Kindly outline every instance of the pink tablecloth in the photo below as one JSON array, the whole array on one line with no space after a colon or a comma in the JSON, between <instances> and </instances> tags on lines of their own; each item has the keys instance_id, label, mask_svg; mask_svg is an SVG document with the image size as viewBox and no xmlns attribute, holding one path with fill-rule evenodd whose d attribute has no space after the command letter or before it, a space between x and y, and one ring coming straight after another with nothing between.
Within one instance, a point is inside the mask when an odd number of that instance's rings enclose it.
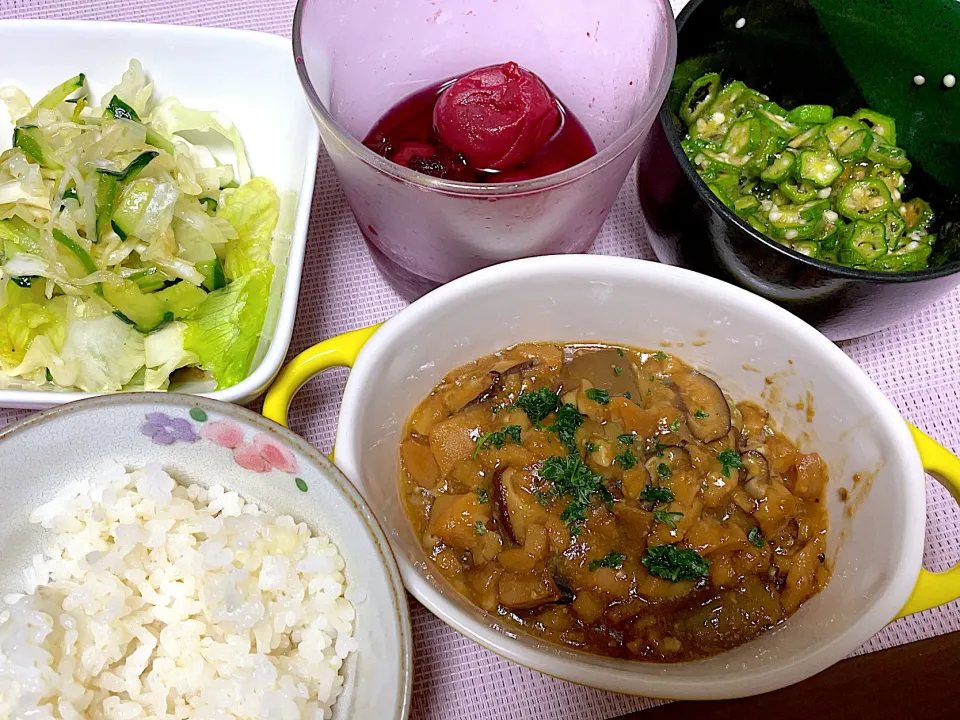
<instances>
[{"instance_id":1,"label":"pink tablecloth","mask_svg":"<svg viewBox=\"0 0 960 720\"><path fill-rule=\"evenodd\" d=\"M509 663L467 641L411 600L415 639L416 671L413 717L419 720L502 718L536 720L604 720L654 705L653 701L591 690L559 681ZM324 156L319 166L301 298L291 354L334 334L388 318L405 305L375 270L335 179L331 165ZM872 336L842 344L843 349L860 364L907 418L957 453L960 448L960 292L956 292L909 321ZM0 17L116 20L232 27L270 32L289 37L294 0L0 0ZM333 371L302 390L291 416L290 427L324 450L330 449L345 374ZM960 512L951 497L932 480L928 485L928 522L925 564L937 571L960 559ZM636 196L628 182L607 221L593 252L654 259L639 222ZM960 603L953 604L893 623L863 646L862 653L960 629ZM4 76L15 75L15 63L39 60L4 57L0 48L0 69ZM0 410L0 425L25 416L23 412Z\"/></svg>"}]
</instances>

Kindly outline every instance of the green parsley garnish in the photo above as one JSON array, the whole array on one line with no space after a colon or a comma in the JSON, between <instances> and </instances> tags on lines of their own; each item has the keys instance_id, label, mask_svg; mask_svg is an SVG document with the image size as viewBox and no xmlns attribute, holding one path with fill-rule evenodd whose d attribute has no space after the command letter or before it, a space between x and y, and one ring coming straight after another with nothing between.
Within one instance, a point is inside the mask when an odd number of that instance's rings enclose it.
<instances>
[{"instance_id":1,"label":"green parsley garnish","mask_svg":"<svg viewBox=\"0 0 960 720\"><path fill-rule=\"evenodd\" d=\"M573 450L576 429L582 424L584 416L580 413L575 405L567 403L560 407L556 412L556 421L548 427L549 430L557 433L561 441Z\"/></svg>"},{"instance_id":2,"label":"green parsley garnish","mask_svg":"<svg viewBox=\"0 0 960 720\"><path fill-rule=\"evenodd\" d=\"M672 475L672 471L670 467L665 463L658 463L656 468L658 476L663 479L669 479Z\"/></svg>"},{"instance_id":3,"label":"green parsley garnish","mask_svg":"<svg viewBox=\"0 0 960 720\"><path fill-rule=\"evenodd\" d=\"M697 410L694 414L695 418L701 419L709 417L709 413L706 412L702 410Z\"/></svg>"},{"instance_id":4,"label":"green parsley garnish","mask_svg":"<svg viewBox=\"0 0 960 720\"><path fill-rule=\"evenodd\" d=\"M639 461L629 448L622 453L615 456L614 461L620 464L623 470L629 470L636 466Z\"/></svg>"},{"instance_id":5,"label":"green parsley garnish","mask_svg":"<svg viewBox=\"0 0 960 720\"><path fill-rule=\"evenodd\" d=\"M623 350L618 348L617 350L617 354L621 357L624 357L624 352Z\"/></svg>"},{"instance_id":6,"label":"green parsley garnish","mask_svg":"<svg viewBox=\"0 0 960 720\"><path fill-rule=\"evenodd\" d=\"M640 494L640 499L653 502L672 502L674 499L674 493L669 488L659 487L655 487L651 484L647 484Z\"/></svg>"},{"instance_id":7,"label":"green parsley garnish","mask_svg":"<svg viewBox=\"0 0 960 720\"><path fill-rule=\"evenodd\" d=\"M479 451L493 447L497 449L501 449L509 438L516 444L521 444L521 434L522 428L518 425L511 425L500 430L487 433L480 438L478 440L472 457L476 457Z\"/></svg>"},{"instance_id":8,"label":"green parsley garnish","mask_svg":"<svg viewBox=\"0 0 960 720\"><path fill-rule=\"evenodd\" d=\"M663 360L667 359L668 355L665 353L661 351L656 351L658 352L653 353L652 357L657 360Z\"/></svg>"},{"instance_id":9,"label":"green parsley garnish","mask_svg":"<svg viewBox=\"0 0 960 720\"><path fill-rule=\"evenodd\" d=\"M623 397L627 399L632 399L632 396L630 392L628 391L626 391L623 393Z\"/></svg>"},{"instance_id":10,"label":"green parsley garnish","mask_svg":"<svg viewBox=\"0 0 960 720\"><path fill-rule=\"evenodd\" d=\"M598 445L588 440L585 444L585 453L592 453L596 451Z\"/></svg>"},{"instance_id":11,"label":"green parsley garnish","mask_svg":"<svg viewBox=\"0 0 960 720\"><path fill-rule=\"evenodd\" d=\"M606 503L613 503L614 497L603 484L602 478L591 471L577 454L570 454L563 458L554 456L545 459L541 464L539 472L540 477L552 483L557 496L568 496L572 499L561 514L561 519L569 526L572 537L579 533L579 528L574 527L586 518L586 511L594 494Z\"/></svg>"},{"instance_id":12,"label":"green parsley garnish","mask_svg":"<svg viewBox=\"0 0 960 720\"><path fill-rule=\"evenodd\" d=\"M717 455L717 460L721 462L722 466L722 474L729 479L731 468L739 469L744 467L738 454L733 450L724 450Z\"/></svg>"},{"instance_id":13,"label":"green parsley garnish","mask_svg":"<svg viewBox=\"0 0 960 720\"><path fill-rule=\"evenodd\" d=\"M605 405L609 403L609 391L597 388L591 388L586 390L585 394L587 398L602 405Z\"/></svg>"},{"instance_id":14,"label":"green parsley garnish","mask_svg":"<svg viewBox=\"0 0 960 720\"><path fill-rule=\"evenodd\" d=\"M591 573L602 567L618 570L621 568L625 559L625 555L616 551L612 551L601 559L596 559L590 562L588 567Z\"/></svg>"},{"instance_id":15,"label":"green parsley garnish","mask_svg":"<svg viewBox=\"0 0 960 720\"><path fill-rule=\"evenodd\" d=\"M481 504L485 504L488 502L489 498L487 490L481 487L477 487L476 491L478 498L478 502Z\"/></svg>"},{"instance_id":16,"label":"green parsley garnish","mask_svg":"<svg viewBox=\"0 0 960 720\"><path fill-rule=\"evenodd\" d=\"M535 391L522 393L516 400L516 406L523 410L527 415L531 422L536 426L546 417L557 409L558 403L558 395L548 388L545 387Z\"/></svg>"},{"instance_id":17,"label":"green parsley garnish","mask_svg":"<svg viewBox=\"0 0 960 720\"><path fill-rule=\"evenodd\" d=\"M676 529L678 520L683 517L683 513L666 511L655 511L653 513L655 521L663 523L667 525L672 529Z\"/></svg>"},{"instance_id":18,"label":"green parsley garnish","mask_svg":"<svg viewBox=\"0 0 960 720\"><path fill-rule=\"evenodd\" d=\"M553 494L547 491L537 490L533 493L539 504L545 507L549 507L552 495Z\"/></svg>"},{"instance_id":19,"label":"green parsley garnish","mask_svg":"<svg viewBox=\"0 0 960 720\"><path fill-rule=\"evenodd\" d=\"M765 539L760 530L759 527L754 527L748 532L747 536L748 540L757 548L762 548L764 544Z\"/></svg>"},{"instance_id":20,"label":"green parsley garnish","mask_svg":"<svg viewBox=\"0 0 960 720\"><path fill-rule=\"evenodd\" d=\"M474 526L476 534L479 536L486 534L487 530L483 522L479 520L477 520Z\"/></svg>"},{"instance_id":21,"label":"green parsley garnish","mask_svg":"<svg viewBox=\"0 0 960 720\"><path fill-rule=\"evenodd\" d=\"M614 366L613 369L615 375L617 376L621 375L622 371L623 371L622 367L616 366Z\"/></svg>"},{"instance_id":22,"label":"green parsley garnish","mask_svg":"<svg viewBox=\"0 0 960 720\"><path fill-rule=\"evenodd\" d=\"M677 419L676 420L669 424L668 426L669 430L673 432L677 432L679 430L680 426L680 421L681 420Z\"/></svg>"},{"instance_id":23,"label":"green parsley garnish","mask_svg":"<svg viewBox=\"0 0 960 720\"><path fill-rule=\"evenodd\" d=\"M710 562L692 549L680 549L675 545L662 545L653 547L648 547L641 561L652 575L666 579L672 582L678 582L686 580L693 580L708 575Z\"/></svg>"},{"instance_id":24,"label":"green parsley garnish","mask_svg":"<svg viewBox=\"0 0 960 720\"><path fill-rule=\"evenodd\" d=\"M655 439L653 447L653 450L658 458L663 457L664 450L668 447L660 442L659 439Z\"/></svg>"},{"instance_id":25,"label":"green parsley garnish","mask_svg":"<svg viewBox=\"0 0 960 720\"><path fill-rule=\"evenodd\" d=\"M617 437L619 443L630 445L634 443L636 438L635 434L629 433L631 434L622 434Z\"/></svg>"}]
</instances>

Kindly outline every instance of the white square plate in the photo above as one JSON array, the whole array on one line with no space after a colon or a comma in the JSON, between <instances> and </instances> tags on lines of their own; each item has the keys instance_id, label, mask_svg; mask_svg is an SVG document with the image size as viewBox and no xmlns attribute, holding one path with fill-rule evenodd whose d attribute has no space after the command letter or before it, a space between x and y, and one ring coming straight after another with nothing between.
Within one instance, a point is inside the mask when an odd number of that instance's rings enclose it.
<instances>
[{"instance_id":1,"label":"white square plate","mask_svg":"<svg viewBox=\"0 0 960 720\"><path fill-rule=\"evenodd\" d=\"M288 40L274 35L239 30L104 22L15 20L0 22L0 86L16 85L35 102L48 90L81 71L86 74L91 96L98 99L117 82L133 57L139 60L154 83L154 99L176 96L185 107L220 111L236 124L243 138L253 174L269 178L281 193L292 191L297 194L296 218L289 255L277 268L278 277L283 278L283 292L267 311L278 318L266 350L241 384L203 395L240 404L256 398L272 382L286 354L293 331L319 147L319 135L299 85ZM0 407L46 408L93 395L89 393L1 389ZM0 110L0 152L11 146L12 130L5 107Z\"/></svg>"}]
</instances>

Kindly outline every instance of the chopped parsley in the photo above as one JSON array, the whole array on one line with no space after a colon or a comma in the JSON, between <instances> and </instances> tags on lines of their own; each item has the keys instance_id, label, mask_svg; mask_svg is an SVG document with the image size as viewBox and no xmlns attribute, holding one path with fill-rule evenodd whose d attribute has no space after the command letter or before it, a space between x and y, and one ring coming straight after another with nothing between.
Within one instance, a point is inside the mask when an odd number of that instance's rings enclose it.
<instances>
[{"instance_id":1,"label":"chopped parsley","mask_svg":"<svg viewBox=\"0 0 960 720\"><path fill-rule=\"evenodd\" d=\"M592 453L596 451L598 445L588 440L585 444L585 453Z\"/></svg>"},{"instance_id":2,"label":"chopped parsley","mask_svg":"<svg viewBox=\"0 0 960 720\"><path fill-rule=\"evenodd\" d=\"M618 348L617 350L617 354L621 357L624 357L624 352L623 350Z\"/></svg>"},{"instance_id":3,"label":"chopped parsley","mask_svg":"<svg viewBox=\"0 0 960 720\"><path fill-rule=\"evenodd\" d=\"M482 536L482 535L486 534L487 530L482 520L477 520L474 526L475 531L478 536Z\"/></svg>"},{"instance_id":4,"label":"chopped parsley","mask_svg":"<svg viewBox=\"0 0 960 720\"><path fill-rule=\"evenodd\" d=\"M656 351L658 352L653 353L652 357L657 360L663 360L667 359L668 355L665 353L661 351Z\"/></svg>"},{"instance_id":5,"label":"chopped parsley","mask_svg":"<svg viewBox=\"0 0 960 720\"><path fill-rule=\"evenodd\" d=\"M620 464L623 470L629 470L636 466L639 461L628 447L624 452L615 456L614 461Z\"/></svg>"},{"instance_id":6,"label":"chopped parsley","mask_svg":"<svg viewBox=\"0 0 960 720\"><path fill-rule=\"evenodd\" d=\"M576 526L586 519L586 511L594 495L606 503L612 503L614 498L607 488L603 485L602 478L591 471L577 454L572 453L564 457L553 456L545 459L541 464L539 472L540 477L552 483L556 495L571 497L570 501L561 514L561 520L568 525L572 536L579 534L580 528Z\"/></svg>"},{"instance_id":7,"label":"chopped parsley","mask_svg":"<svg viewBox=\"0 0 960 720\"><path fill-rule=\"evenodd\" d=\"M630 392L628 391L627 391L623 393L623 397L627 399L632 399L632 396Z\"/></svg>"},{"instance_id":8,"label":"chopped parsley","mask_svg":"<svg viewBox=\"0 0 960 720\"><path fill-rule=\"evenodd\" d=\"M658 463L656 470L659 477L663 479L669 479L672 475L672 471L670 467L665 463Z\"/></svg>"},{"instance_id":9,"label":"chopped parsley","mask_svg":"<svg viewBox=\"0 0 960 720\"><path fill-rule=\"evenodd\" d=\"M559 402L557 394L545 387L535 391L522 393L516 400L516 406L524 411L532 423L536 426L545 418L556 410Z\"/></svg>"},{"instance_id":10,"label":"chopped parsley","mask_svg":"<svg viewBox=\"0 0 960 720\"><path fill-rule=\"evenodd\" d=\"M625 555L616 551L612 551L601 559L595 559L589 563L589 570L593 572L602 567L618 570L621 568L625 559Z\"/></svg>"},{"instance_id":11,"label":"chopped parsley","mask_svg":"<svg viewBox=\"0 0 960 720\"><path fill-rule=\"evenodd\" d=\"M585 394L587 398L602 405L609 404L610 397L609 395L609 391L597 388L591 388L586 390Z\"/></svg>"},{"instance_id":12,"label":"chopped parsley","mask_svg":"<svg viewBox=\"0 0 960 720\"><path fill-rule=\"evenodd\" d=\"M545 507L549 507L552 493L539 490L537 490L533 493L539 504Z\"/></svg>"},{"instance_id":13,"label":"chopped parsley","mask_svg":"<svg viewBox=\"0 0 960 720\"><path fill-rule=\"evenodd\" d=\"M630 445L635 442L636 436L631 433L618 435L618 443Z\"/></svg>"},{"instance_id":14,"label":"chopped parsley","mask_svg":"<svg viewBox=\"0 0 960 720\"><path fill-rule=\"evenodd\" d=\"M676 432L679 430L680 426L680 421L681 420L677 419L676 420L669 424L668 427L671 432Z\"/></svg>"},{"instance_id":15,"label":"chopped parsley","mask_svg":"<svg viewBox=\"0 0 960 720\"><path fill-rule=\"evenodd\" d=\"M709 417L710 414L702 410L696 410L694 414L695 417L699 419L703 419Z\"/></svg>"},{"instance_id":16,"label":"chopped parsley","mask_svg":"<svg viewBox=\"0 0 960 720\"><path fill-rule=\"evenodd\" d=\"M651 484L647 484L640 494L640 499L653 502L672 502L674 499L674 493L669 488L659 487L655 487Z\"/></svg>"},{"instance_id":17,"label":"chopped parsley","mask_svg":"<svg viewBox=\"0 0 960 720\"><path fill-rule=\"evenodd\" d=\"M575 405L566 403L556 411L556 420L548 429L558 434L560 441L573 450L576 429L583 423L583 415L579 411Z\"/></svg>"},{"instance_id":18,"label":"chopped parsley","mask_svg":"<svg viewBox=\"0 0 960 720\"><path fill-rule=\"evenodd\" d=\"M664 524L675 530L677 527L677 521L683 517L683 513L666 511L654 511L654 520Z\"/></svg>"},{"instance_id":19,"label":"chopped parsley","mask_svg":"<svg viewBox=\"0 0 960 720\"><path fill-rule=\"evenodd\" d=\"M613 369L615 375L618 376L622 374L623 368L619 366L614 366Z\"/></svg>"},{"instance_id":20,"label":"chopped parsley","mask_svg":"<svg viewBox=\"0 0 960 720\"><path fill-rule=\"evenodd\" d=\"M747 537L751 544L758 548L762 548L764 544L765 539L760 530L759 527L754 527L748 532Z\"/></svg>"},{"instance_id":21,"label":"chopped parsley","mask_svg":"<svg viewBox=\"0 0 960 720\"><path fill-rule=\"evenodd\" d=\"M717 455L717 459L722 465L722 473L725 477L730 478L730 468L738 469L744 467L738 454L733 450L724 450Z\"/></svg>"},{"instance_id":22,"label":"chopped parsley","mask_svg":"<svg viewBox=\"0 0 960 720\"><path fill-rule=\"evenodd\" d=\"M653 446L653 451L658 458L663 458L664 450L668 447L660 442L659 439L655 439Z\"/></svg>"},{"instance_id":23,"label":"chopped parsley","mask_svg":"<svg viewBox=\"0 0 960 720\"><path fill-rule=\"evenodd\" d=\"M501 449L509 439L516 444L521 444L521 434L522 428L518 425L511 425L500 430L487 433L480 438L478 440L472 457L476 457L479 451L491 448Z\"/></svg>"},{"instance_id":24,"label":"chopped parsley","mask_svg":"<svg viewBox=\"0 0 960 720\"><path fill-rule=\"evenodd\" d=\"M674 582L697 579L708 575L710 562L692 549L680 549L675 545L662 545L653 547L648 547L641 561L650 574Z\"/></svg>"},{"instance_id":25,"label":"chopped parsley","mask_svg":"<svg viewBox=\"0 0 960 720\"><path fill-rule=\"evenodd\" d=\"M481 487L477 487L476 491L478 498L478 502L481 504L486 504L489 500L489 496L487 490Z\"/></svg>"}]
</instances>

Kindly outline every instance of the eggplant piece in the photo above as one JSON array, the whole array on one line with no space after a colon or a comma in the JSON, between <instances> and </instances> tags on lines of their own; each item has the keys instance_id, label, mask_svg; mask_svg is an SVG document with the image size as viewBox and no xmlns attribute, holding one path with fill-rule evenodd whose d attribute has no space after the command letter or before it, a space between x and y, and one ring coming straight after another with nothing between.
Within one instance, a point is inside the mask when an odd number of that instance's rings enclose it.
<instances>
[{"instance_id":1,"label":"eggplant piece","mask_svg":"<svg viewBox=\"0 0 960 720\"><path fill-rule=\"evenodd\" d=\"M576 598L576 594L567 582L561 577L557 575L553 575L553 580L559 591L560 595L559 599L555 600L553 604L561 605L572 604Z\"/></svg>"},{"instance_id":2,"label":"eggplant piece","mask_svg":"<svg viewBox=\"0 0 960 720\"><path fill-rule=\"evenodd\" d=\"M731 430L731 413L724 394L716 382L702 373L692 371L674 376L673 381L680 393L682 402L687 415L687 426L691 434L702 442L708 443L723 439Z\"/></svg>"},{"instance_id":3,"label":"eggplant piece","mask_svg":"<svg viewBox=\"0 0 960 720\"><path fill-rule=\"evenodd\" d=\"M510 610L529 610L550 603L554 603L560 600L562 596L561 591L552 577L551 578L545 570L539 573L505 573L501 576L499 584L499 597L500 605Z\"/></svg>"},{"instance_id":4,"label":"eggplant piece","mask_svg":"<svg viewBox=\"0 0 960 720\"><path fill-rule=\"evenodd\" d=\"M442 391L443 404L450 414L455 414L472 404L482 402L495 392L500 383L500 374L496 372L485 372L468 378L459 378L448 388Z\"/></svg>"},{"instance_id":5,"label":"eggplant piece","mask_svg":"<svg viewBox=\"0 0 960 720\"><path fill-rule=\"evenodd\" d=\"M751 451L743 454L741 458L746 474L746 480L743 484L744 491L752 498L756 500L761 500L766 497L769 484L770 472L768 460L760 452Z\"/></svg>"},{"instance_id":6,"label":"eggplant piece","mask_svg":"<svg viewBox=\"0 0 960 720\"><path fill-rule=\"evenodd\" d=\"M629 357L621 356L614 348L594 349L577 352L570 361L564 364L561 374L561 382L562 392L580 388L581 381L587 380L596 388L606 390L613 396L621 396L629 394L630 398L640 398L640 391Z\"/></svg>"},{"instance_id":7,"label":"eggplant piece","mask_svg":"<svg viewBox=\"0 0 960 720\"><path fill-rule=\"evenodd\" d=\"M541 503L534 494L540 479L531 471L518 469L508 466L500 473L495 474L492 486L496 515L504 536L508 541L521 546L525 545L529 528L533 525L540 525L547 529L548 534L554 535L550 528L559 523Z\"/></svg>"},{"instance_id":8,"label":"eggplant piece","mask_svg":"<svg viewBox=\"0 0 960 720\"><path fill-rule=\"evenodd\" d=\"M503 475L509 468L500 467L495 470L491 485L492 491L494 517L501 536L506 540L515 545L519 545L511 523L509 512L507 508L507 499L505 486L503 482Z\"/></svg>"}]
</instances>

